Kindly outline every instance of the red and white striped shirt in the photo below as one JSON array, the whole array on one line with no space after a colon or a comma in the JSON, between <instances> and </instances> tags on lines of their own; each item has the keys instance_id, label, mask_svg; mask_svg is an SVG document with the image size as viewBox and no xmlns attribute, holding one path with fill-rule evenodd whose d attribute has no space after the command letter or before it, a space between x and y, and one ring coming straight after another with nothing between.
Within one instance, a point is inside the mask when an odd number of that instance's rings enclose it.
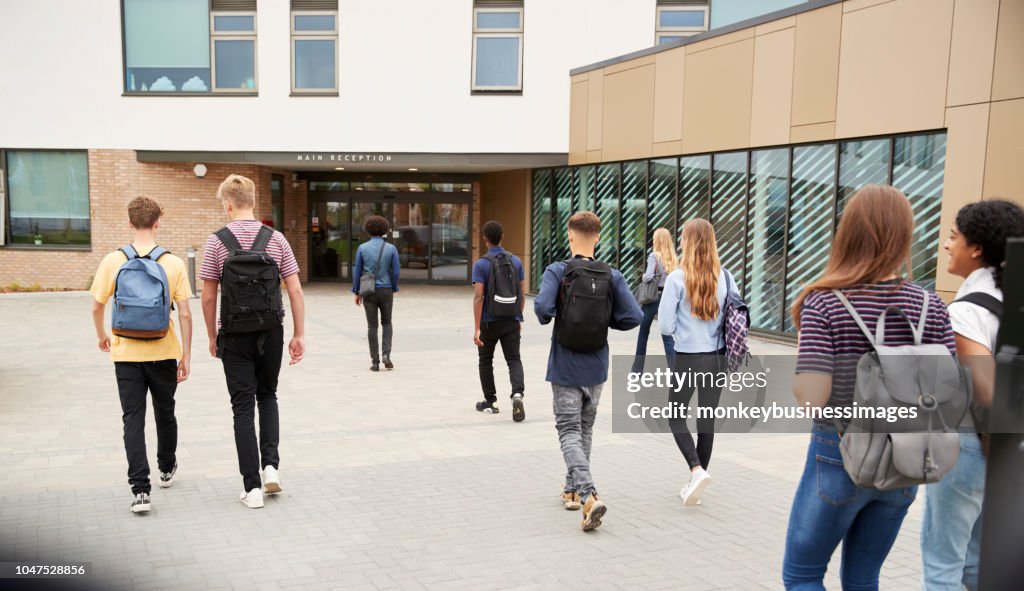
<instances>
[{"instance_id":1,"label":"red and white striped shirt","mask_svg":"<svg viewBox=\"0 0 1024 591\"><path fill-rule=\"evenodd\" d=\"M229 253L225 246L215 234L211 234L208 239L204 248L202 264L198 274L201 280L221 281L223 267ZM267 254L278 264L282 279L286 278L299 272L299 267L289 244L281 232L275 230L266 249ZM250 249L263 223L257 220L234 220L227 225L236 238L243 249Z\"/></svg>"}]
</instances>

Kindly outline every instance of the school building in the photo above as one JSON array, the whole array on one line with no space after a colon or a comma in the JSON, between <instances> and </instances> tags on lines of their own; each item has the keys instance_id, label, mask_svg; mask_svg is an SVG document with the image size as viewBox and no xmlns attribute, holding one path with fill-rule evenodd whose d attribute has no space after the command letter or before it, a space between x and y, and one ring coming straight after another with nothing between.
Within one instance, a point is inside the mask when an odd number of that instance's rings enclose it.
<instances>
[{"instance_id":1,"label":"school building","mask_svg":"<svg viewBox=\"0 0 1024 591\"><path fill-rule=\"evenodd\" d=\"M1022 197L1024 138L1024 3L1020 0L561 0L174 0L45 0L0 4L0 51L6 56L0 101L0 284L85 289L100 258L130 238L124 205L139 193L155 197L165 206L160 242L179 256L198 248L225 220L214 190L230 172L250 176L257 184L257 216L289 238L307 281L350 281L354 247L365 238L361 221L374 212L389 218L406 281L466 284L472 260L481 253L480 223L495 217L506 226L506 247L522 257L535 283L546 263L569 255L563 225L572 211L593 208L605 222L599 254L637 282L654 228L668 227L676 237L682 221L701 214L716 224L724 262L741 282L758 330L791 332L785 311L801 284L820 271L843 199L866 182L890 182L908 194L918 215L914 277L950 296L958 282L944 273L939 241L960 204L986 196Z\"/></svg>"}]
</instances>

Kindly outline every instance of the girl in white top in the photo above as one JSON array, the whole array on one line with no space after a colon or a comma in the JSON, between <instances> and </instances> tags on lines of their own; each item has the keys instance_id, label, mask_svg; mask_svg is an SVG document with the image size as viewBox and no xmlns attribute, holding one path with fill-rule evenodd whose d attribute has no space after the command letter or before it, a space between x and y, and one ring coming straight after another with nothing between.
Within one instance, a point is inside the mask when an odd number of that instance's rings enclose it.
<instances>
[{"instance_id":1,"label":"girl in white top","mask_svg":"<svg viewBox=\"0 0 1024 591\"><path fill-rule=\"evenodd\" d=\"M1014 203L1000 200L987 200L967 205L960 210L944 247L949 257L948 272L966 279L948 308L960 362L971 367L974 384L974 403L981 407L991 407L994 382L994 355L1000 320L1002 272L1007 238L1024 236L1024 211ZM961 432L961 450L957 465L938 482L927 486L924 519L921 532L921 545L923 564L923 586L926 591L960 590L962 584L972 591L977 588L983 500L986 464L982 445L978 432Z\"/></svg>"}]
</instances>

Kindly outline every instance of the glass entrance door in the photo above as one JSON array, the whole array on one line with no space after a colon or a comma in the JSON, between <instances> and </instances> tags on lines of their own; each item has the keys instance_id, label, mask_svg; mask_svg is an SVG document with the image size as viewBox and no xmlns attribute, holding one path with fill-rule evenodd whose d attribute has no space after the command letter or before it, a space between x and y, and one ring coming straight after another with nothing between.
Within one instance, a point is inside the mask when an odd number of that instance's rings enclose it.
<instances>
[{"instance_id":1,"label":"glass entrance door","mask_svg":"<svg viewBox=\"0 0 1024 591\"><path fill-rule=\"evenodd\" d=\"M471 255L469 203L438 203L433 205L432 226L431 278L435 280L465 280L470 256Z\"/></svg>"},{"instance_id":2,"label":"glass entrance door","mask_svg":"<svg viewBox=\"0 0 1024 591\"><path fill-rule=\"evenodd\" d=\"M324 201L313 203L311 215L311 278L316 279L347 279L351 278L349 265L351 244L348 201Z\"/></svg>"}]
</instances>

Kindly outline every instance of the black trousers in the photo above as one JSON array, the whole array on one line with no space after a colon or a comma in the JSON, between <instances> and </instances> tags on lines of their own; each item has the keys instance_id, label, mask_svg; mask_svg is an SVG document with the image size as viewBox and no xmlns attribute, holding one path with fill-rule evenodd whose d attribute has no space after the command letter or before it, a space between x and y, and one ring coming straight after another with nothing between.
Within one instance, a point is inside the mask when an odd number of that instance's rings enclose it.
<instances>
[{"instance_id":1,"label":"black trousers","mask_svg":"<svg viewBox=\"0 0 1024 591\"><path fill-rule=\"evenodd\" d=\"M177 428L174 397L177 385L177 360L169 360L142 362L115 362L115 372L123 415L123 437L128 463L128 480L134 494L151 492L150 474L144 430L146 421L147 391L152 394L154 415L157 432L157 458L160 471L171 471L176 461Z\"/></svg>"},{"instance_id":2,"label":"black trousers","mask_svg":"<svg viewBox=\"0 0 1024 591\"><path fill-rule=\"evenodd\" d=\"M389 358L391 354L393 329L392 324L393 289L377 287L374 293L363 298L363 305L367 319L368 331L368 340L372 363L379 363L381 352L385 358ZM379 322L382 327L382 346L378 347L378 312L379 314Z\"/></svg>"},{"instance_id":3,"label":"black trousers","mask_svg":"<svg viewBox=\"0 0 1024 591\"><path fill-rule=\"evenodd\" d=\"M482 389L486 400L492 402L496 401L496 389L493 365L493 361L496 345L500 342L503 355L508 366L513 394L524 392L524 372L520 354L521 335L519 322L514 319L508 319L491 322L481 323L480 336L483 346L478 347L479 357L479 372Z\"/></svg>"},{"instance_id":4,"label":"black trousers","mask_svg":"<svg viewBox=\"0 0 1024 591\"><path fill-rule=\"evenodd\" d=\"M710 373L714 375L710 384L699 384L695 387L684 387L677 392L674 387L669 390L669 402L689 406L696 389L699 407L711 409L718 408L722 387L713 385L717 380L718 372L724 370L724 350L718 352L696 353L675 353L675 365L674 370L678 375L689 371L691 376L696 373ZM699 418L696 408L691 408L690 416L698 416L696 423L698 433L696 445L684 418L669 418L669 425L677 445L691 469L702 466L706 471L710 462L714 440L714 418Z\"/></svg>"},{"instance_id":5,"label":"black trousers","mask_svg":"<svg viewBox=\"0 0 1024 591\"><path fill-rule=\"evenodd\" d=\"M219 337L218 350L222 360L234 417L234 435L240 473L246 491L261 487L260 469L269 465L278 468L279 464L279 416L277 396L277 387L283 352L283 325L269 331L237 334L222 333ZM259 415L259 441L255 429L255 412L258 407Z\"/></svg>"}]
</instances>

